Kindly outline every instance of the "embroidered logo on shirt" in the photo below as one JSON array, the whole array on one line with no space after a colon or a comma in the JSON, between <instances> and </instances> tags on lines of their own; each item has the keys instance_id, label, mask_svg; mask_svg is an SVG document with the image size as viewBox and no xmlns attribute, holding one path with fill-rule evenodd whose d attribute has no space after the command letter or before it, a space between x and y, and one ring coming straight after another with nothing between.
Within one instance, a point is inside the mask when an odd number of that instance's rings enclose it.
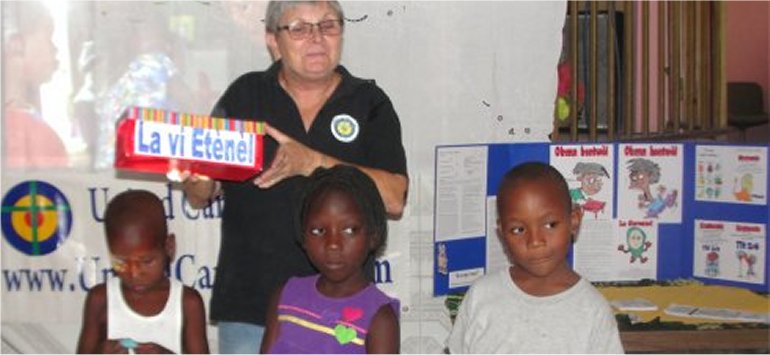
<instances>
[{"instance_id":1,"label":"embroidered logo on shirt","mask_svg":"<svg viewBox=\"0 0 770 355\"><path fill-rule=\"evenodd\" d=\"M334 329L334 333L335 337L339 343L343 345L349 343L354 340L357 336L357 331L350 327L345 326L339 323Z\"/></svg>"},{"instance_id":2,"label":"embroidered logo on shirt","mask_svg":"<svg viewBox=\"0 0 770 355\"><path fill-rule=\"evenodd\" d=\"M357 320L363 316L363 310L359 308L349 307L344 307L342 311L343 320L348 322L352 322L356 320Z\"/></svg>"},{"instance_id":3,"label":"embroidered logo on shirt","mask_svg":"<svg viewBox=\"0 0 770 355\"><path fill-rule=\"evenodd\" d=\"M332 119L331 124L331 131L335 138L340 141L346 143L351 142L357 138L359 131L359 127L358 123L352 116L345 114L339 114Z\"/></svg>"}]
</instances>

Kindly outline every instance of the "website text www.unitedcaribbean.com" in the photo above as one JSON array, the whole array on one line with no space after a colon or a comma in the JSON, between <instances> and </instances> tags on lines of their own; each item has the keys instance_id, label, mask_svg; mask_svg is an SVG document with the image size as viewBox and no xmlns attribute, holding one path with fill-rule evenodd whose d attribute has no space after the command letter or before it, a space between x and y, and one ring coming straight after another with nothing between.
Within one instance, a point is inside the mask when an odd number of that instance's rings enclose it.
<instances>
[{"instance_id":1,"label":"website text www.unitedcaribbean.com","mask_svg":"<svg viewBox=\"0 0 770 355\"><path fill-rule=\"evenodd\" d=\"M84 292L96 285L104 282L114 275L109 263L103 258L96 256L92 257L80 257L75 259L74 268L2 268L2 274L3 292ZM179 280L184 284L199 290L211 289L213 286L216 268L208 265L197 265L195 255L191 254L185 254L176 259L169 267L168 271L169 275ZM374 283L393 283L389 260L377 260L375 264Z\"/></svg>"},{"instance_id":2,"label":"website text www.unitedcaribbean.com","mask_svg":"<svg viewBox=\"0 0 770 355\"><path fill-rule=\"evenodd\" d=\"M2 274L3 292L79 292L88 291L91 287L104 282L114 274L109 266L109 262L103 258L95 256L93 257L80 257L75 259L73 268L2 268ZM196 265L195 255L185 254L176 259L168 268L169 275L194 288L202 290L212 288L214 280L215 267L204 265Z\"/></svg>"}]
</instances>

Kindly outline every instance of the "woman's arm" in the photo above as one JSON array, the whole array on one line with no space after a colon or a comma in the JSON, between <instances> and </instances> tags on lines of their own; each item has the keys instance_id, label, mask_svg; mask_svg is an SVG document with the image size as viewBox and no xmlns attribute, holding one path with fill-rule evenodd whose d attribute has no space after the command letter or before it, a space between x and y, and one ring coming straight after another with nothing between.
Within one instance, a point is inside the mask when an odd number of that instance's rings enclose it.
<instances>
[{"instance_id":1,"label":"woman's arm","mask_svg":"<svg viewBox=\"0 0 770 355\"><path fill-rule=\"evenodd\" d=\"M349 164L358 168L370 177L374 181L382 199L389 218L396 219L401 218L406 201L408 182L408 178L401 174L392 173L385 170L362 166L354 164ZM316 152L321 155L319 167L330 168L339 164L348 164L335 158Z\"/></svg>"},{"instance_id":2,"label":"woman's arm","mask_svg":"<svg viewBox=\"0 0 770 355\"><path fill-rule=\"evenodd\" d=\"M206 176L202 176L194 174L192 175L188 172L183 172L183 189L186 195L188 201L192 207L198 209L206 207L210 202L214 198L221 192L221 185L218 181L213 180Z\"/></svg>"},{"instance_id":3,"label":"woman's arm","mask_svg":"<svg viewBox=\"0 0 770 355\"><path fill-rule=\"evenodd\" d=\"M278 141L279 147L269 168L255 178L254 183L261 188L265 189L271 187L286 178L299 175L308 176L318 167L330 168L338 164L347 164L356 166L373 179L386 207L386 211L391 218L397 218L401 216L405 204L408 184L408 178L401 174L391 173L385 170L351 164L321 153L310 148L296 141L270 125L266 124L266 133Z\"/></svg>"},{"instance_id":4,"label":"woman's arm","mask_svg":"<svg viewBox=\"0 0 770 355\"><path fill-rule=\"evenodd\" d=\"M392 173L384 170L361 166L356 166L370 177L375 183L382 198L389 218L395 219L399 219L402 215L406 200L408 184L408 178L401 174ZM335 159L329 159L333 161Z\"/></svg>"}]
</instances>

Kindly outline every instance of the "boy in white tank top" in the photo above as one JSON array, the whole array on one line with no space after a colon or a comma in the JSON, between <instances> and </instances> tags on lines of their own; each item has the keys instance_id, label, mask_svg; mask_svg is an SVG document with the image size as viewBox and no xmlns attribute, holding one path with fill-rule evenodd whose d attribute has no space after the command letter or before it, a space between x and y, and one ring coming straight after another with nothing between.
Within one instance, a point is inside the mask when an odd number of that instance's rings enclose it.
<instances>
[{"instance_id":1,"label":"boy in white tank top","mask_svg":"<svg viewBox=\"0 0 770 355\"><path fill-rule=\"evenodd\" d=\"M141 190L129 190L118 195L108 204L104 220L106 235L114 272L118 276L92 288L86 298L82 328L77 353L208 353L205 311L201 297L197 291L166 275L166 268L175 253L175 236L168 233L162 202L154 193Z\"/></svg>"}]
</instances>

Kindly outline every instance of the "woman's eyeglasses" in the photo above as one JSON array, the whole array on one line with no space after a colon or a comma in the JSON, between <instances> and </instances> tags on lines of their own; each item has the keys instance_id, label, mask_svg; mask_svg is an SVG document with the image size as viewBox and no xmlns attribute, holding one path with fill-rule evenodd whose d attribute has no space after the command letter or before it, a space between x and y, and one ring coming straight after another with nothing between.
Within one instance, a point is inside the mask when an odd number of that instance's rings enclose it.
<instances>
[{"instance_id":1,"label":"woman's eyeglasses","mask_svg":"<svg viewBox=\"0 0 770 355\"><path fill-rule=\"evenodd\" d=\"M343 21L338 19L327 19L329 20L324 20L317 23L312 23L301 21L297 21L285 26L280 26L275 30L279 31L283 30L287 31L290 37L295 40L301 40L306 39L312 36L314 27L317 27L321 35L328 36L336 36L341 34L343 25Z\"/></svg>"}]
</instances>

